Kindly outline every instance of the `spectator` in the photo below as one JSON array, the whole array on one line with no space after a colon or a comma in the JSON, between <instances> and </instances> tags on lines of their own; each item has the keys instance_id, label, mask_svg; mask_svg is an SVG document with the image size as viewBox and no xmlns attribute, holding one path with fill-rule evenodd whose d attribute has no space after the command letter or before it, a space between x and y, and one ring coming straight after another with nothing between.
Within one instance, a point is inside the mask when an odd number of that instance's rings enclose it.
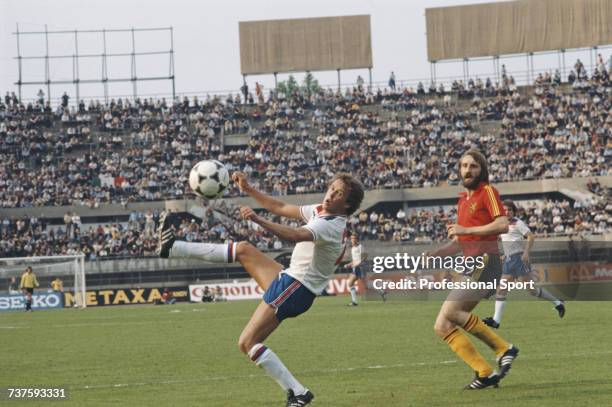
<instances>
[{"instance_id":1,"label":"spectator","mask_svg":"<svg viewBox=\"0 0 612 407\"><path fill-rule=\"evenodd\" d=\"M388 85L391 90L391 91L395 92L396 90L396 80L395 75L393 71L392 70L388 81Z\"/></svg>"},{"instance_id":2,"label":"spectator","mask_svg":"<svg viewBox=\"0 0 612 407\"><path fill-rule=\"evenodd\" d=\"M361 75L358 75L356 82L357 84L358 90L359 92L363 92L364 88L363 89L364 82L363 77L362 79Z\"/></svg>"},{"instance_id":3,"label":"spectator","mask_svg":"<svg viewBox=\"0 0 612 407\"><path fill-rule=\"evenodd\" d=\"M263 85L256 82L255 86L256 94L257 99L259 104L264 104L263 89Z\"/></svg>"},{"instance_id":4,"label":"spectator","mask_svg":"<svg viewBox=\"0 0 612 407\"><path fill-rule=\"evenodd\" d=\"M53 292L63 292L63 281L58 277L56 277L51 283L50 285Z\"/></svg>"},{"instance_id":5,"label":"spectator","mask_svg":"<svg viewBox=\"0 0 612 407\"><path fill-rule=\"evenodd\" d=\"M214 292L207 286L205 286L203 291L202 298L202 302L213 302L214 300Z\"/></svg>"},{"instance_id":6,"label":"spectator","mask_svg":"<svg viewBox=\"0 0 612 407\"><path fill-rule=\"evenodd\" d=\"M45 94L43 90L41 89L40 88L37 94L38 99L38 103L42 106L44 105L45 101Z\"/></svg>"},{"instance_id":7,"label":"spectator","mask_svg":"<svg viewBox=\"0 0 612 407\"><path fill-rule=\"evenodd\" d=\"M216 286L214 292L214 301L217 302L222 302L227 301L227 298L224 296L222 288L220 286Z\"/></svg>"},{"instance_id":8,"label":"spectator","mask_svg":"<svg viewBox=\"0 0 612 407\"><path fill-rule=\"evenodd\" d=\"M19 291L15 288L17 288L17 282L15 277L13 276L8 279L8 291L9 295L14 295L19 294Z\"/></svg>"},{"instance_id":9,"label":"spectator","mask_svg":"<svg viewBox=\"0 0 612 407\"><path fill-rule=\"evenodd\" d=\"M175 303L177 299L173 297L172 293L168 288L164 288L162 295L161 302L162 304L167 305L171 305Z\"/></svg>"},{"instance_id":10,"label":"spectator","mask_svg":"<svg viewBox=\"0 0 612 407\"><path fill-rule=\"evenodd\" d=\"M400 208L397 213L396 215L396 219L401 222L402 221L406 218L406 214L402 208Z\"/></svg>"},{"instance_id":11,"label":"spectator","mask_svg":"<svg viewBox=\"0 0 612 407\"><path fill-rule=\"evenodd\" d=\"M64 92L61 98L62 101L61 104L62 107L65 108L68 106L69 98L69 97L66 92Z\"/></svg>"},{"instance_id":12,"label":"spectator","mask_svg":"<svg viewBox=\"0 0 612 407\"><path fill-rule=\"evenodd\" d=\"M240 89L243 96L243 103L246 104L247 104L248 100L249 90L248 86L246 82L244 82Z\"/></svg>"},{"instance_id":13,"label":"spectator","mask_svg":"<svg viewBox=\"0 0 612 407\"><path fill-rule=\"evenodd\" d=\"M583 73L584 69L584 66L580 59L577 59L576 63L574 65L574 69L578 77L581 77Z\"/></svg>"}]
</instances>

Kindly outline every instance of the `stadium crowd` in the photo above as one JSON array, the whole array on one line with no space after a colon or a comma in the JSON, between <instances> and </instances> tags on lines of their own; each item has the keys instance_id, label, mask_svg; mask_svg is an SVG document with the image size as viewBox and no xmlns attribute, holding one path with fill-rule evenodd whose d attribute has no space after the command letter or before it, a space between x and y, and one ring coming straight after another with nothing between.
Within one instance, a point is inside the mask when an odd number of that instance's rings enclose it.
<instances>
[{"instance_id":1,"label":"stadium crowd","mask_svg":"<svg viewBox=\"0 0 612 407\"><path fill-rule=\"evenodd\" d=\"M276 195L323 191L330 175L339 171L350 171L359 177L367 188L425 187L458 182L453 165L463 150L472 145L490 152L492 182L553 177L609 175L612 171L607 162L612 154L612 119L609 113L611 99L610 73L604 65L598 65L590 78L583 66L576 65L577 74L569 75L570 84L559 85L558 74L537 77L532 95L517 88L512 77L504 74L502 82L471 80L466 84L455 82L448 93L443 87L432 86L428 93L421 87L369 92L361 86L342 93L324 90L310 94L274 94L266 100L260 95L250 104L241 103L240 95L202 100L113 100L107 105L94 101L69 108L67 99L56 110L43 100L23 105L13 94L0 101L0 207L19 207L74 204L95 207L101 204L183 198L187 195L186 180L191 166L202 157L218 158L232 170L239 169L249 173L259 188ZM248 145L222 149L223 138L243 133L249 136ZM476 122L490 121L501 126L501 132L483 132ZM466 106L452 102L452 94L468 101ZM235 195L239 192L232 186L229 193Z\"/></svg>"},{"instance_id":2,"label":"stadium crowd","mask_svg":"<svg viewBox=\"0 0 612 407\"><path fill-rule=\"evenodd\" d=\"M0 219L0 257L14 257L85 254L87 259L94 260L99 258L144 257L154 256L157 245L156 225L160 215L156 210L143 212L131 212L127 222L115 222L104 224L83 224L76 213L65 213L63 225L51 225L35 217L16 219ZM255 224L239 219L236 212L239 208L221 205L217 210L207 209L205 217L201 220L183 215L181 223L177 228L177 238L188 241L209 241L248 240L264 251L283 249L282 243L273 236L266 234Z\"/></svg>"},{"instance_id":3,"label":"stadium crowd","mask_svg":"<svg viewBox=\"0 0 612 407\"><path fill-rule=\"evenodd\" d=\"M608 233L612 230L612 201L600 199L585 205L575 200L573 205L568 201L555 201L551 200L527 202L519 206L519 217L527 223L536 236L541 237L572 235L590 235ZM362 239L385 241L406 242L432 242L443 241L447 239L446 225L454 220L456 216L456 209L452 208L421 209L405 212L402 208L395 214L389 214L372 212L368 213L363 212L357 217L351 220L352 229L359 234Z\"/></svg>"},{"instance_id":4,"label":"stadium crowd","mask_svg":"<svg viewBox=\"0 0 612 407\"><path fill-rule=\"evenodd\" d=\"M19 219L1 219L0 224L0 257L18 257L84 253L89 260L123 257L143 257L154 256L157 243L155 228L160 215L158 211L131 212L127 222L90 225L82 224L79 215L66 213L63 226L49 225L35 217ZM525 221L538 237L569 235L603 234L612 231L612 200L601 196L586 203L548 200L519 203L519 217ZM427 243L447 240L446 225L456 217L455 207L413 209L406 211L402 209L394 213L361 212L350 219L350 229L364 240ZM247 240L263 251L276 251L286 248L285 244L250 221L240 220L237 207L223 203L214 209L208 208L203 219L184 216L177 228L177 239L189 241L208 241ZM297 227L297 222L284 221L284 223ZM283 222L279 217L272 217L272 221Z\"/></svg>"}]
</instances>

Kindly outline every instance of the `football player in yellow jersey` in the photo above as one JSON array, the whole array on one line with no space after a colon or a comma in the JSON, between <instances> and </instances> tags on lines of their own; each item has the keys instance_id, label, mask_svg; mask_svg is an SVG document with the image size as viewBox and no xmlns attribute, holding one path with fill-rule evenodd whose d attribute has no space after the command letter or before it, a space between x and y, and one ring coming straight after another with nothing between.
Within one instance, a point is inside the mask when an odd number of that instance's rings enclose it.
<instances>
[{"instance_id":1,"label":"football player in yellow jersey","mask_svg":"<svg viewBox=\"0 0 612 407\"><path fill-rule=\"evenodd\" d=\"M63 282L58 276L56 279L51 282L51 287L54 292L63 292Z\"/></svg>"},{"instance_id":2,"label":"football player in yellow jersey","mask_svg":"<svg viewBox=\"0 0 612 407\"><path fill-rule=\"evenodd\" d=\"M20 288L23 292L26 297L26 307L25 311L32 311L32 295L34 291L34 287L39 287L39 284L37 280L36 276L33 272L32 268L28 266L24 272L21 277Z\"/></svg>"}]
</instances>

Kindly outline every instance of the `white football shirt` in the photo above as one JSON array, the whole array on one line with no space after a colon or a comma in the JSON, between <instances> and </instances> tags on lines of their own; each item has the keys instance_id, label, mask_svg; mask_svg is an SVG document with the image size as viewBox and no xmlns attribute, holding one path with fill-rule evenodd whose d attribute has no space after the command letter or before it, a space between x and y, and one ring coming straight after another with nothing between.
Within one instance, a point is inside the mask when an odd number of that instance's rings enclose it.
<instances>
[{"instance_id":1,"label":"white football shirt","mask_svg":"<svg viewBox=\"0 0 612 407\"><path fill-rule=\"evenodd\" d=\"M346 231L347 218L343 216L319 215L322 211L322 205L315 205L301 206L300 210L303 220L307 223L303 227L307 229L313 234L314 241L298 242L293 251L289 267L286 271L287 274L299 281L313 293L319 294L325 289L337 266L344 256L347 238Z\"/></svg>"},{"instance_id":2,"label":"white football shirt","mask_svg":"<svg viewBox=\"0 0 612 407\"><path fill-rule=\"evenodd\" d=\"M505 256L510 256L517 253L522 253L524 249L523 241L525 237L530 231L530 229L523 221L516 217L510 219L508 233L500 235Z\"/></svg>"}]
</instances>

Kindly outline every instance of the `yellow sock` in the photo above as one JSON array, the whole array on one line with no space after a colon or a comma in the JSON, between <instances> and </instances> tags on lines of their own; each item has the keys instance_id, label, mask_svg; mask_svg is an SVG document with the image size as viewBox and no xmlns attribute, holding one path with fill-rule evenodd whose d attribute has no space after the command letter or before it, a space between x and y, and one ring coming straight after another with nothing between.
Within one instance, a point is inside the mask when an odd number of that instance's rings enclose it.
<instances>
[{"instance_id":1,"label":"yellow sock","mask_svg":"<svg viewBox=\"0 0 612 407\"><path fill-rule=\"evenodd\" d=\"M485 377L493 373L493 369L476 349L467 336L457 328L456 328L444 337L444 340L455 353L467 364L474 370L476 371L479 377Z\"/></svg>"},{"instance_id":2,"label":"yellow sock","mask_svg":"<svg viewBox=\"0 0 612 407\"><path fill-rule=\"evenodd\" d=\"M465 324L463 328L467 331L485 343L499 356L509 349L510 344L502 338L483 322L480 318L473 314L470 314L470 316Z\"/></svg>"}]
</instances>

